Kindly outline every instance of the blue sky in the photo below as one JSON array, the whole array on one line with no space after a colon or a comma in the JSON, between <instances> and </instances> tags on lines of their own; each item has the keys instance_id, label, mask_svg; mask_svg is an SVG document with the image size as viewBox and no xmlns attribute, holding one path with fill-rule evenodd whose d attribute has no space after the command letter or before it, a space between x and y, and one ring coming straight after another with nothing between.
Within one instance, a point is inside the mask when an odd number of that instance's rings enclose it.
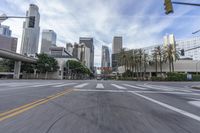
<instances>
[{"instance_id":1,"label":"blue sky","mask_svg":"<svg viewBox=\"0 0 200 133\"><path fill-rule=\"evenodd\" d=\"M153 45L158 43L162 43L163 37L164 35L173 33L177 39L181 39L193 37L191 33L199 29L200 29L200 7L174 5L174 9L175 13L167 16L165 15L164 10L163 0L92 0L1 0L0 5L0 13L4 13L10 15L25 16L25 13L31 3L38 5L41 17L40 25L41 29L53 29L57 34L57 42L58 46L65 46L65 42L78 42L79 36L94 37L95 41L95 65L99 66L101 61L101 45L107 45L111 50L112 40L113 36L117 35L123 36L124 47L131 48L138 48ZM2 24L10 26L14 36L19 38L19 49L21 42L22 28L23 20L17 19L9 19L2 23ZM200 3L200 0L179 0L177 1ZM194 35L198 37L198 34Z\"/></svg>"}]
</instances>

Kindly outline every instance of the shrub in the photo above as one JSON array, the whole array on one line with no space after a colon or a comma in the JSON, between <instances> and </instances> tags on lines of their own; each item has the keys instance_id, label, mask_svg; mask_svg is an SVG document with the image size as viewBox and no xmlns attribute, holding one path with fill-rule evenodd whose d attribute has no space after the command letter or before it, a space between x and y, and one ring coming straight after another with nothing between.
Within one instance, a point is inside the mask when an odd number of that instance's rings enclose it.
<instances>
[{"instance_id":1,"label":"shrub","mask_svg":"<svg viewBox=\"0 0 200 133\"><path fill-rule=\"evenodd\" d=\"M195 81L200 81L200 75L192 75L192 80Z\"/></svg>"},{"instance_id":2,"label":"shrub","mask_svg":"<svg viewBox=\"0 0 200 133\"><path fill-rule=\"evenodd\" d=\"M187 74L183 73L185 74L181 73L167 73L167 76L166 80L171 81L187 81Z\"/></svg>"}]
</instances>

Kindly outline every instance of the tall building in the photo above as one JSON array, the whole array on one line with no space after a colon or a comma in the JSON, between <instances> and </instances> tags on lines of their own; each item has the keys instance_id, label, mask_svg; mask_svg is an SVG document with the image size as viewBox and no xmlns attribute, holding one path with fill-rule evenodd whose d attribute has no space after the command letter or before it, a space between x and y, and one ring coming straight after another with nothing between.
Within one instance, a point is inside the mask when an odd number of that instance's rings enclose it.
<instances>
[{"instance_id":1,"label":"tall building","mask_svg":"<svg viewBox=\"0 0 200 133\"><path fill-rule=\"evenodd\" d=\"M69 54L73 55L73 47L72 43L67 43L66 45L66 49Z\"/></svg>"},{"instance_id":2,"label":"tall building","mask_svg":"<svg viewBox=\"0 0 200 133\"><path fill-rule=\"evenodd\" d=\"M21 46L21 54L25 54L29 56L34 56L38 51L38 47L39 39L40 29L39 25L40 19L39 9L37 5L31 4L30 3L29 9L26 13L26 15L27 17L31 17L34 16L35 18L31 20L32 19L28 18L26 20L23 24L23 26L22 41Z\"/></svg>"},{"instance_id":3,"label":"tall building","mask_svg":"<svg viewBox=\"0 0 200 133\"><path fill-rule=\"evenodd\" d=\"M110 67L110 59L109 48L106 46L102 46L102 53L101 66L104 67Z\"/></svg>"},{"instance_id":4,"label":"tall building","mask_svg":"<svg viewBox=\"0 0 200 133\"><path fill-rule=\"evenodd\" d=\"M18 39L14 37L4 36L5 35L0 35L0 48L3 49L11 51L16 52Z\"/></svg>"},{"instance_id":5,"label":"tall building","mask_svg":"<svg viewBox=\"0 0 200 133\"><path fill-rule=\"evenodd\" d=\"M118 36L115 36L113 39L112 50L112 54L120 53L120 52L122 48L123 42L122 37Z\"/></svg>"},{"instance_id":6,"label":"tall building","mask_svg":"<svg viewBox=\"0 0 200 133\"><path fill-rule=\"evenodd\" d=\"M43 30L42 33L42 38L41 47L41 51L39 52L49 54L50 52L50 47L55 47L56 45L56 40L57 36L55 32L52 30Z\"/></svg>"},{"instance_id":7,"label":"tall building","mask_svg":"<svg viewBox=\"0 0 200 133\"><path fill-rule=\"evenodd\" d=\"M90 48L87 47L85 43L81 43L81 44L76 43L74 44L73 53L73 57L78 59L78 61L79 59L81 63L86 66L90 69L91 69L91 62L90 58L91 60L91 55L90 50L91 52Z\"/></svg>"},{"instance_id":8,"label":"tall building","mask_svg":"<svg viewBox=\"0 0 200 133\"><path fill-rule=\"evenodd\" d=\"M112 67L113 71L117 71L117 68L119 64L119 53L120 53L122 49L123 41L121 36L116 36L113 38L112 51Z\"/></svg>"},{"instance_id":9,"label":"tall building","mask_svg":"<svg viewBox=\"0 0 200 133\"><path fill-rule=\"evenodd\" d=\"M11 31L9 26L1 25L0 26L0 35L2 35L6 36L11 37L11 35L12 31Z\"/></svg>"},{"instance_id":10,"label":"tall building","mask_svg":"<svg viewBox=\"0 0 200 133\"><path fill-rule=\"evenodd\" d=\"M89 63L90 61L90 69L93 70L94 66L94 51L93 38L81 37L79 39L79 44L83 44L84 43L86 47L90 49L90 53L89 51L88 55L90 58Z\"/></svg>"}]
</instances>

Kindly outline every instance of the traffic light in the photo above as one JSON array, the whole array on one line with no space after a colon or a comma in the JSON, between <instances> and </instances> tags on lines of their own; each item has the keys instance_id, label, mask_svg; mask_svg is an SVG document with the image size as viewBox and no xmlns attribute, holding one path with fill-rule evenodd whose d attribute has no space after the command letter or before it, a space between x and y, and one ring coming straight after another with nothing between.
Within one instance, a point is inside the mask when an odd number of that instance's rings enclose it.
<instances>
[{"instance_id":1,"label":"traffic light","mask_svg":"<svg viewBox=\"0 0 200 133\"><path fill-rule=\"evenodd\" d=\"M173 8L172 1L170 0L165 0L164 4L165 8L165 14L167 14L167 15L171 13L173 13Z\"/></svg>"},{"instance_id":2,"label":"traffic light","mask_svg":"<svg viewBox=\"0 0 200 133\"><path fill-rule=\"evenodd\" d=\"M28 27L30 28L34 28L35 22L35 16L30 16L29 19L29 23Z\"/></svg>"},{"instance_id":3,"label":"traffic light","mask_svg":"<svg viewBox=\"0 0 200 133\"><path fill-rule=\"evenodd\" d=\"M184 49L181 49L181 56L184 56L185 54L185 53Z\"/></svg>"}]
</instances>

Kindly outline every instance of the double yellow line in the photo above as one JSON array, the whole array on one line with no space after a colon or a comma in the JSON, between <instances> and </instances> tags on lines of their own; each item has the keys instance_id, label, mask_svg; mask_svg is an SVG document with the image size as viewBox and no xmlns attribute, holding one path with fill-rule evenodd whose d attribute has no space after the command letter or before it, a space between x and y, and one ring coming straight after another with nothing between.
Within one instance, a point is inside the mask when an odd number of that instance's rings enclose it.
<instances>
[{"instance_id":1,"label":"double yellow line","mask_svg":"<svg viewBox=\"0 0 200 133\"><path fill-rule=\"evenodd\" d=\"M29 103L14 109L1 113L0 114L0 122L6 119L13 117L22 113L35 107L48 102L49 101L64 95L73 91L72 89L67 89L69 90L66 90L62 92L55 94L39 100Z\"/></svg>"}]
</instances>

